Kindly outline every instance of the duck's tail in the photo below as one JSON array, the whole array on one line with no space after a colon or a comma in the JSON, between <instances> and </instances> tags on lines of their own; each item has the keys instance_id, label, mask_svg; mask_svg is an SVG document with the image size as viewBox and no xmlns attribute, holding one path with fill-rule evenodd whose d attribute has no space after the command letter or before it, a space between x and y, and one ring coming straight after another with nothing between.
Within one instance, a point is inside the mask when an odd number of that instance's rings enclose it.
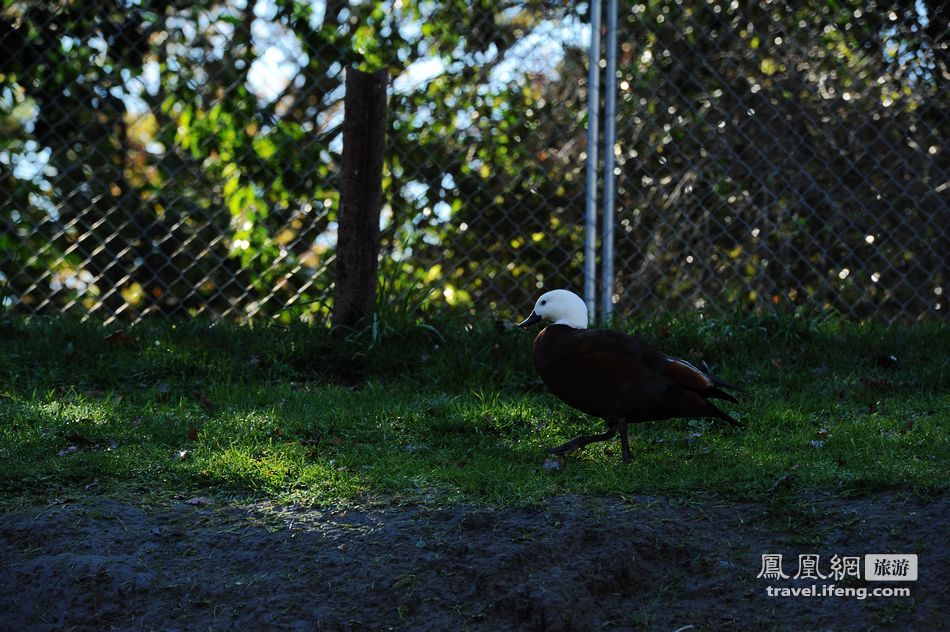
<instances>
[{"instance_id":1,"label":"duck's tail","mask_svg":"<svg viewBox=\"0 0 950 632\"><path fill-rule=\"evenodd\" d=\"M712 416L725 420L734 427L742 427L742 423L707 400L707 404L712 412ZM736 398L724 393L725 397L720 397L720 399L726 399L733 402L737 402ZM712 395L707 395L707 397L712 397Z\"/></svg>"},{"instance_id":2,"label":"duck's tail","mask_svg":"<svg viewBox=\"0 0 950 632\"><path fill-rule=\"evenodd\" d=\"M729 401L733 403L738 403L739 400L734 396L722 390L718 387L711 387L699 392L706 398L719 399ZM730 388L727 385L726 388Z\"/></svg>"}]
</instances>

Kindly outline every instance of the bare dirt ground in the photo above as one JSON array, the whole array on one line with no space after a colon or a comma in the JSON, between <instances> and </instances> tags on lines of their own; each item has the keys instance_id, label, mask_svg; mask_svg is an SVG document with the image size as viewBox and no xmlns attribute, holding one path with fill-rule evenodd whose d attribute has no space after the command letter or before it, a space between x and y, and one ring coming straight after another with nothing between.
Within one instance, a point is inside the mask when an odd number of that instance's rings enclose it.
<instances>
[{"instance_id":1,"label":"bare dirt ground","mask_svg":"<svg viewBox=\"0 0 950 632\"><path fill-rule=\"evenodd\" d=\"M942 628L948 613L948 500L884 495L851 500L817 499L772 505L644 497L600 499L564 495L530 508L494 510L472 506L440 508L380 502L356 508L319 509L267 504L235 505L178 503L149 510L104 498L19 511L0 516L0 627L5 630L100 629L405 629L564 630L623 629L700 630L751 626L755 629L834 630L869 629L931 630ZM921 572L908 597L768 597L766 586L807 586L813 580L758 580L762 553L783 553L785 573L796 574L799 554L819 553L823 575L832 556L917 552ZM853 580L834 583L852 587L891 585Z\"/></svg>"}]
</instances>

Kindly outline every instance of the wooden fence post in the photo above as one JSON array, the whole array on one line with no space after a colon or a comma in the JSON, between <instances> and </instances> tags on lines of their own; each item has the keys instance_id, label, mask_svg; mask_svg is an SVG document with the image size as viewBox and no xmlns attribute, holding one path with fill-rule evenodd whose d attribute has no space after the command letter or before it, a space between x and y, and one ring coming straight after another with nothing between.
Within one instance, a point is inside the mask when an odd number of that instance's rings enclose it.
<instances>
[{"instance_id":1,"label":"wooden fence post","mask_svg":"<svg viewBox=\"0 0 950 632\"><path fill-rule=\"evenodd\" d=\"M370 324L375 309L379 244L379 225L382 200L382 174L387 111L386 90L388 73L385 68L369 74L350 67L346 69L344 108L342 164L332 321L334 329L352 329Z\"/></svg>"}]
</instances>

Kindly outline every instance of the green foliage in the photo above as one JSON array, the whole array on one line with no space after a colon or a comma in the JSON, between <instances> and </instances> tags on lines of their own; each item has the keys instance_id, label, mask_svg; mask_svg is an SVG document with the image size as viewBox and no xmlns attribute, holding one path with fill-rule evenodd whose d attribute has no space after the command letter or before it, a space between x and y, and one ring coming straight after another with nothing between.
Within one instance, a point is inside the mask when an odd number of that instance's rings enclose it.
<instances>
[{"instance_id":1,"label":"green foliage","mask_svg":"<svg viewBox=\"0 0 950 632\"><path fill-rule=\"evenodd\" d=\"M547 393L530 365L531 334L460 317L413 327L380 325L385 334L374 339L369 331L341 340L322 328L188 324L141 325L124 330L58 320L0 321L0 496L5 504L76 496L91 490L122 495L236 494L317 503L346 501L369 495L521 503L560 493L624 494L699 493L740 498L766 497L777 488L850 494L883 489L937 490L946 488L948 449L945 421L950 415L950 333L942 324L895 327L851 324L840 320L735 317L715 320L674 317L630 325L663 349L697 362L707 360L717 373L744 386L741 404L730 408L746 425L737 432L697 419L631 426L634 463L622 465L617 445L597 444L568 458L562 471L546 471L544 448L597 428L599 422L573 412Z\"/></svg>"},{"instance_id":2,"label":"green foliage","mask_svg":"<svg viewBox=\"0 0 950 632\"><path fill-rule=\"evenodd\" d=\"M344 68L391 69L383 247L409 285L425 277L435 302L489 307L529 301L540 287L577 286L580 282L586 122L585 6L554 2L369 2L281 0L243 5L209 0L179 6L156 0L85 3L7 3L0 19L0 204L0 266L5 308L129 314L158 313L320 319L329 297L335 236ZM914 316L934 309L934 291L945 283L940 226L932 220L945 207L938 190L946 178L938 149L947 123L940 77L947 71L937 46L946 31L945 9L937 2L812 2L799 3L624 3L620 23L618 135L618 295L623 309L660 304L667 309L777 309Z\"/></svg>"}]
</instances>

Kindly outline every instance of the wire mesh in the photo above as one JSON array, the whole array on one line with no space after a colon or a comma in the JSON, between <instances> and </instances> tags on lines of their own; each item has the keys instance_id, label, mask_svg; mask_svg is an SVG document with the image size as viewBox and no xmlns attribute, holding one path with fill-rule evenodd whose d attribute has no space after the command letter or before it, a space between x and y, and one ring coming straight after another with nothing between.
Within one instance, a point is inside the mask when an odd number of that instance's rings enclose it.
<instances>
[{"instance_id":1,"label":"wire mesh","mask_svg":"<svg viewBox=\"0 0 950 632\"><path fill-rule=\"evenodd\" d=\"M560 0L347 2L343 0L113 0L44 2L22 0L4 3L0 27L0 302L13 313L70 313L110 320L162 315L237 318L325 318L332 296L344 68L389 68L391 73L381 256L381 309L437 303L521 312L543 288L581 287L583 268L589 6ZM941 3L908 3L620 3L617 178L615 302L620 311L751 308L837 310L853 317L917 318L942 313L948 251L946 130L947 14Z\"/></svg>"},{"instance_id":2,"label":"wire mesh","mask_svg":"<svg viewBox=\"0 0 950 632\"><path fill-rule=\"evenodd\" d=\"M619 182L617 272L613 298L622 312L659 306L668 309L723 309L730 305L815 312L835 311L851 317L917 318L941 313L948 254L947 189L950 179L945 144L948 128L947 87L948 11L944 3L892 3L672 2L627 5L621 19L619 135L615 149Z\"/></svg>"}]
</instances>

